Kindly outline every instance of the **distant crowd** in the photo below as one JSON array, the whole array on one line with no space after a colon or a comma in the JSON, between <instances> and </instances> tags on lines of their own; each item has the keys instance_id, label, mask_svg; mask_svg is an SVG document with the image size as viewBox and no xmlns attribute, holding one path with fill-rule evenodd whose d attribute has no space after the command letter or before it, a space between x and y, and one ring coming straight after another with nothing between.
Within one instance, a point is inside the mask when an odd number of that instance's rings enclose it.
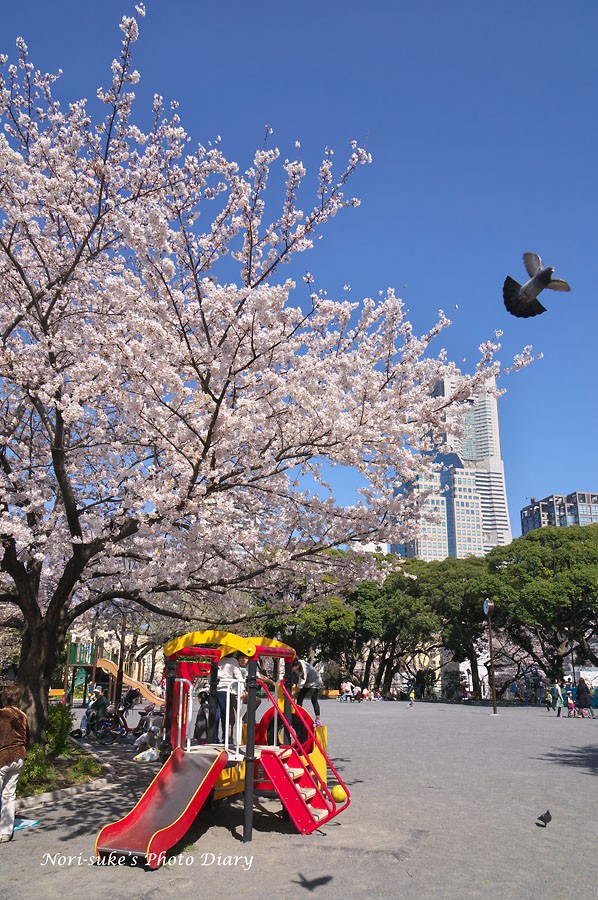
<instances>
[{"instance_id":1,"label":"distant crowd","mask_svg":"<svg viewBox=\"0 0 598 900\"><path fill-rule=\"evenodd\" d=\"M341 682L339 701L344 702L381 701L383 698L378 690L371 691L366 687L363 688L358 685L354 685L349 681Z\"/></svg>"}]
</instances>

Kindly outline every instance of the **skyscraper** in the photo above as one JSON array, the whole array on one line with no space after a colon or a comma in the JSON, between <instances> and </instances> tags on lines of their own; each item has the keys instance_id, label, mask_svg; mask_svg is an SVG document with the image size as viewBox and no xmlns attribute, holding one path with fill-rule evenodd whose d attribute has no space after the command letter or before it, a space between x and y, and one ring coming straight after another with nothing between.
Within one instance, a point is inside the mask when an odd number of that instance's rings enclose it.
<instances>
[{"instance_id":1,"label":"skyscraper","mask_svg":"<svg viewBox=\"0 0 598 900\"><path fill-rule=\"evenodd\" d=\"M410 488L416 491L432 491L426 501L425 508L437 521L432 523L423 515L421 537L395 549L405 555L428 559L442 559L448 556L461 558L470 555L483 555L496 546L510 543L512 538L505 486L504 465L501 455L497 401L493 391L494 379L488 383L488 391L480 391L459 403L460 427L458 435L446 434L444 451L438 457L443 469L437 474L435 484L428 478L425 482L418 480ZM436 397L449 396L458 388L458 378L443 380L437 383L434 393ZM458 415L449 410L448 416Z\"/></svg>"},{"instance_id":2,"label":"skyscraper","mask_svg":"<svg viewBox=\"0 0 598 900\"><path fill-rule=\"evenodd\" d=\"M490 379L487 391L482 390L471 396L461 404L461 434L457 437L447 435L447 446L459 459L462 467L475 472L475 483L481 504L483 553L487 553L495 546L509 544L512 539L506 492L503 461L501 455L497 399L494 393L495 381ZM435 396L448 396L458 387L458 379L444 379L436 385ZM458 471L459 463L454 459L452 468Z\"/></svg>"}]
</instances>

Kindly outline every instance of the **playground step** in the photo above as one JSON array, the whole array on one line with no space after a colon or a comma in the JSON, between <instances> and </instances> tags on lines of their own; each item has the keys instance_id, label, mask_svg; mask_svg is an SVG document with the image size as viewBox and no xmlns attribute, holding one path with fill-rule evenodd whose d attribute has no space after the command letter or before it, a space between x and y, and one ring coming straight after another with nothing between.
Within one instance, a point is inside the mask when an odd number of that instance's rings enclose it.
<instances>
[{"instance_id":1,"label":"playground step","mask_svg":"<svg viewBox=\"0 0 598 900\"><path fill-rule=\"evenodd\" d=\"M312 799L316 794L316 788L299 788L299 793L306 802Z\"/></svg>"},{"instance_id":2,"label":"playground step","mask_svg":"<svg viewBox=\"0 0 598 900\"><path fill-rule=\"evenodd\" d=\"M316 808L309 806L310 812L316 822L320 821L328 815L328 810L323 808Z\"/></svg>"},{"instance_id":3,"label":"playground step","mask_svg":"<svg viewBox=\"0 0 598 900\"><path fill-rule=\"evenodd\" d=\"M293 768L285 764L284 767L290 777L294 780L298 780L304 773L306 769L300 768Z\"/></svg>"},{"instance_id":4,"label":"playground step","mask_svg":"<svg viewBox=\"0 0 598 900\"><path fill-rule=\"evenodd\" d=\"M268 751L277 750L280 748L275 748L271 745L255 745L254 751L255 759L258 760L261 758L262 751ZM293 753L292 748L289 747L283 748L278 753L278 757L283 760L289 757ZM246 745L241 745L240 750L241 752L246 753Z\"/></svg>"}]
</instances>

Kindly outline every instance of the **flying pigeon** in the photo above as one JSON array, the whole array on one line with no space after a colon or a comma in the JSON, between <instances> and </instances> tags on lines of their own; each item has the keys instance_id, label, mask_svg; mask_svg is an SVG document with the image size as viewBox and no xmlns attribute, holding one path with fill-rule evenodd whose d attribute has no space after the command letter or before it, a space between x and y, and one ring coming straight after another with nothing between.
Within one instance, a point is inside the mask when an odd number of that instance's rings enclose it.
<instances>
[{"instance_id":1,"label":"flying pigeon","mask_svg":"<svg viewBox=\"0 0 598 900\"><path fill-rule=\"evenodd\" d=\"M570 285L566 281L553 277L554 267L544 267L541 257L537 254L532 252L525 252L523 258L526 270L531 277L523 286L509 276L505 280L503 287L503 295L505 307L513 316L526 318L538 315L547 310L537 299L538 295L546 288L559 291L571 291Z\"/></svg>"},{"instance_id":2,"label":"flying pigeon","mask_svg":"<svg viewBox=\"0 0 598 900\"><path fill-rule=\"evenodd\" d=\"M540 827L547 827L547 825L552 819L551 813L548 809L546 812L538 816L536 824Z\"/></svg>"}]
</instances>

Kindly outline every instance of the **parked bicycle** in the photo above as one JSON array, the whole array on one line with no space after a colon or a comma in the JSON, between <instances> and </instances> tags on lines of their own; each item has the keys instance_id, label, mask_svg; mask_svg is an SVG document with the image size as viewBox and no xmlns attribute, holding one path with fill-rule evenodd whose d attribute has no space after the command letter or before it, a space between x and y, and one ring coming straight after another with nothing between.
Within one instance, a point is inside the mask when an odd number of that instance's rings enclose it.
<instances>
[{"instance_id":1,"label":"parked bicycle","mask_svg":"<svg viewBox=\"0 0 598 900\"><path fill-rule=\"evenodd\" d=\"M118 707L113 705L108 708L106 716L96 731L96 736L101 743L112 743L121 738L131 735L138 737L148 730L155 721L162 721L162 713L156 713L154 704L150 704L141 711L138 722L132 727L127 721L127 716L136 701L141 696L137 690L131 689L127 693Z\"/></svg>"}]
</instances>

